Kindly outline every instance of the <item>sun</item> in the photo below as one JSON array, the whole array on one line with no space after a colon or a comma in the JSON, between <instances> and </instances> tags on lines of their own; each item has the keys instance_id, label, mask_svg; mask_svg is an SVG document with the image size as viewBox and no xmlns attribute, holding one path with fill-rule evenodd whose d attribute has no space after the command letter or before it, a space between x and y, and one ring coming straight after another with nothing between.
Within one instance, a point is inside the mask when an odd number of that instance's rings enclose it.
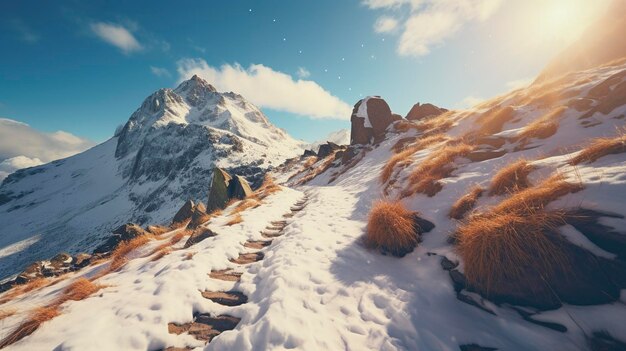
<instances>
[{"instance_id":1,"label":"sun","mask_svg":"<svg viewBox=\"0 0 626 351\"><path fill-rule=\"evenodd\" d=\"M581 0L550 0L544 2L544 6L538 15L538 26L539 34L544 40L553 41L572 41L578 37L585 28L584 24L589 23L590 15L597 13L597 4L591 1Z\"/></svg>"}]
</instances>

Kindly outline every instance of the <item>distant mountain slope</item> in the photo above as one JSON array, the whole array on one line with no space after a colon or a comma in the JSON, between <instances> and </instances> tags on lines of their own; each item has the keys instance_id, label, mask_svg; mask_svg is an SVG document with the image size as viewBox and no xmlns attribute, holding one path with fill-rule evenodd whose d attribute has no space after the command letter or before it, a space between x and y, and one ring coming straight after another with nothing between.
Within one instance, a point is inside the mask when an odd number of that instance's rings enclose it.
<instances>
[{"instance_id":1,"label":"distant mountain slope","mask_svg":"<svg viewBox=\"0 0 626 351\"><path fill-rule=\"evenodd\" d=\"M328 134L326 137L308 145L307 148L316 152L318 151L320 145L330 142L340 145L346 145L350 143L350 129L341 129Z\"/></svg>"},{"instance_id":2,"label":"distant mountain slope","mask_svg":"<svg viewBox=\"0 0 626 351\"><path fill-rule=\"evenodd\" d=\"M162 89L149 96L112 139L80 154L37 167L20 170L6 178L0 187L0 249L0 278L15 273L34 260L47 258L61 251L82 251L93 247L114 227L124 222L157 223L169 220L187 198L206 201L212 167L216 165L247 177L253 183L259 183L265 170L281 163L285 158L300 154L302 144L271 124L261 111L240 95L233 93L220 93L204 80L195 76L174 89Z\"/></svg>"}]
</instances>

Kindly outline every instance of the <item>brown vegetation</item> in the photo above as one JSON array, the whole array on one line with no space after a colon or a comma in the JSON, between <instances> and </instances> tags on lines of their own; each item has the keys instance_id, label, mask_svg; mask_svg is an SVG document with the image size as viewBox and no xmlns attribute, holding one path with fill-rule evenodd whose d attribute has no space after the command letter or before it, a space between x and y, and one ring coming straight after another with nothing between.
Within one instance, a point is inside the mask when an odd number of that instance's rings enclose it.
<instances>
[{"instance_id":1,"label":"brown vegetation","mask_svg":"<svg viewBox=\"0 0 626 351\"><path fill-rule=\"evenodd\" d=\"M504 124L511 120L515 117L515 111L511 106L502 107L498 106L491 109L478 117L477 121L480 126L480 132L484 134L489 135L501 132L503 128Z\"/></svg>"},{"instance_id":2,"label":"brown vegetation","mask_svg":"<svg viewBox=\"0 0 626 351\"><path fill-rule=\"evenodd\" d=\"M240 201L231 212L231 215L237 214L246 210L250 208L255 208L261 205L261 201L255 196L252 196Z\"/></svg>"},{"instance_id":3,"label":"brown vegetation","mask_svg":"<svg viewBox=\"0 0 626 351\"><path fill-rule=\"evenodd\" d=\"M41 324L54 318L60 314L57 306L53 306L51 307L43 307L35 309L30 316L0 342L0 348L6 347L16 342L33 333Z\"/></svg>"},{"instance_id":4,"label":"brown vegetation","mask_svg":"<svg viewBox=\"0 0 626 351\"><path fill-rule=\"evenodd\" d=\"M562 176L557 174L545 180L537 186L517 192L482 214L473 215L459 227L455 235L458 251L464 262L464 269L467 280L470 285L482 292L488 293L493 290L499 290L504 286L522 286L527 274L542 275L548 276L564 265L566 257L557 241L547 235L564 223L563 214L557 211L548 212L544 209L547 204L567 194L582 189L582 185L566 182Z\"/></svg>"},{"instance_id":5,"label":"brown vegetation","mask_svg":"<svg viewBox=\"0 0 626 351\"><path fill-rule=\"evenodd\" d=\"M440 191L443 187L439 181L444 178L449 177L456 168L453 161L458 157L466 156L475 148L463 142L455 142L457 143L447 145L433 152L414 169L409 176L409 185L402 195L404 197L410 196L416 193L423 193L431 197Z\"/></svg>"},{"instance_id":6,"label":"brown vegetation","mask_svg":"<svg viewBox=\"0 0 626 351\"><path fill-rule=\"evenodd\" d=\"M28 292L45 287L50 285L57 281L47 278L36 278L27 283L23 285L17 286L10 290L5 293L0 300L0 305L12 300Z\"/></svg>"},{"instance_id":7,"label":"brown vegetation","mask_svg":"<svg viewBox=\"0 0 626 351\"><path fill-rule=\"evenodd\" d=\"M478 200L478 198L482 196L484 190L481 186L476 185L466 194L457 200L453 205L449 213L449 217L455 219L459 220L463 218L467 212L473 209Z\"/></svg>"},{"instance_id":8,"label":"brown vegetation","mask_svg":"<svg viewBox=\"0 0 626 351\"><path fill-rule=\"evenodd\" d=\"M56 303L59 304L69 300L75 301L79 301L84 299L95 293L106 286L94 283L87 279L81 277L77 279L64 290L62 295Z\"/></svg>"},{"instance_id":9,"label":"brown vegetation","mask_svg":"<svg viewBox=\"0 0 626 351\"><path fill-rule=\"evenodd\" d=\"M336 149L335 151L325 158L323 162L314 169L309 171L306 175L297 181L296 185L300 185L304 184L308 182L327 170L331 167L335 160L335 155L337 151Z\"/></svg>"},{"instance_id":10,"label":"brown vegetation","mask_svg":"<svg viewBox=\"0 0 626 351\"><path fill-rule=\"evenodd\" d=\"M165 256L171 253L172 251L171 247L164 247L156 252L156 254L152 257L151 261L157 261L164 257Z\"/></svg>"},{"instance_id":11,"label":"brown vegetation","mask_svg":"<svg viewBox=\"0 0 626 351\"><path fill-rule=\"evenodd\" d=\"M554 109L548 113L530 123L522 129L522 131L517 135L517 139L521 140L525 144L530 139L534 138L545 139L553 135L558 131L559 119L563 113L568 109L564 106L561 106Z\"/></svg>"},{"instance_id":12,"label":"brown vegetation","mask_svg":"<svg viewBox=\"0 0 626 351\"><path fill-rule=\"evenodd\" d=\"M8 309L4 310L0 310L0 321L1 321L16 314L17 312L16 310L12 309Z\"/></svg>"},{"instance_id":13,"label":"brown vegetation","mask_svg":"<svg viewBox=\"0 0 626 351\"><path fill-rule=\"evenodd\" d=\"M383 168L381 175L381 182L386 183L391 177L396 166L404 167L411 163L410 157L415 153L436 143L439 143L448 140L448 137L443 134L436 134L425 137L417 141L402 151L392 156Z\"/></svg>"},{"instance_id":14,"label":"brown vegetation","mask_svg":"<svg viewBox=\"0 0 626 351\"><path fill-rule=\"evenodd\" d=\"M237 213L233 215L232 215L229 220L225 225L231 226L235 224L237 224L243 222L243 218L242 218L241 214Z\"/></svg>"},{"instance_id":15,"label":"brown vegetation","mask_svg":"<svg viewBox=\"0 0 626 351\"><path fill-rule=\"evenodd\" d=\"M365 241L367 246L373 248L378 248L395 256L401 257L410 252L417 246L418 240L418 236L414 226L413 213L406 209L403 204L397 201L393 202L387 201L379 201L374 204L369 214Z\"/></svg>"},{"instance_id":16,"label":"brown vegetation","mask_svg":"<svg viewBox=\"0 0 626 351\"><path fill-rule=\"evenodd\" d=\"M489 193L491 195L503 195L519 191L520 190L528 188L530 184L527 176L536 168L523 158L517 161L509 164L499 170L492 178Z\"/></svg>"},{"instance_id":17,"label":"brown vegetation","mask_svg":"<svg viewBox=\"0 0 626 351\"><path fill-rule=\"evenodd\" d=\"M454 124L452 116L456 111L449 111L444 113L437 116L428 118L424 120L420 120L416 125L417 129L423 133L422 136L427 136L444 133L450 129Z\"/></svg>"},{"instance_id":18,"label":"brown vegetation","mask_svg":"<svg viewBox=\"0 0 626 351\"><path fill-rule=\"evenodd\" d=\"M126 256L132 251L138 248L143 246L151 240L148 235L142 235L132 239L128 241L122 241L115 250L111 253L111 262L109 267L109 271L115 271L117 270L126 264L128 260Z\"/></svg>"},{"instance_id":19,"label":"brown vegetation","mask_svg":"<svg viewBox=\"0 0 626 351\"><path fill-rule=\"evenodd\" d=\"M255 191L255 195L261 200L272 194L277 192L281 190L281 187L274 182L274 180L270 174L269 173L265 175L263 182L259 188Z\"/></svg>"},{"instance_id":20,"label":"brown vegetation","mask_svg":"<svg viewBox=\"0 0 626 351\"><path fill-rule=\"evenodd\" d=\"M399 132L403 133L408 131L412 129L416 130L420 130L417 124L413 122L408 120L402 119L393 124L394 129Z\"/></svg>"},{"instance_id":21,"label":"brown vegetation","mask_svg":"<svg viewBox=\"0 0 626 351\"><path fill-rule=\"evenodd\" d=\"M598 138L591 141L586 147L570 160L570 165L577 165L581 163L590 163L595 161L604 156L626 152L626 134L622 131L618 136L610 138Z\"/></svg>"}]
</instances>

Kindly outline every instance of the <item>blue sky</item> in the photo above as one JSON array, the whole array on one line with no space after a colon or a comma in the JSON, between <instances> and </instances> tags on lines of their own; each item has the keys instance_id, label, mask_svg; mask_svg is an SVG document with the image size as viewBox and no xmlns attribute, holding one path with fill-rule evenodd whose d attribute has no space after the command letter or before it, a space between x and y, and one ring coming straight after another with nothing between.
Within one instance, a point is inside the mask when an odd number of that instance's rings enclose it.
<instances>
[{"instance_id":1,"label":"blue sky","mask_svg":"<svg viewBox=\"0 0 626 351\"><path fill-rule=\"evenodd\" d=\"M185 74L199 70L216 77L218 90L237 90L238 79L226 78L225 67L250 80L250 86L242 94L261 107L273 123L298 138L314 141L337 129L349 127L349 113L341 113L365 95L382 95L394 111L404 116L415 102L429 102L448 108L462 108L475 101L502 93L533 78L554 54L563 49L607 2L600 1L590 6L586 0L380 0L252 1L234 0L230 1L88 1L5 1L0 6L0 116L23 122L43 132L63 131L98 142L107 140L152 91L165 87L175 87ZM272 86L284 84L284 97L278 89L273 96L261 96L261 87ZM311 106L319 106L320 116L311 116ZM267 75L261 79L255 66L265 68ZM310 85L296 83L300 80L312 81Z\"/></svg>"}]
</instances>

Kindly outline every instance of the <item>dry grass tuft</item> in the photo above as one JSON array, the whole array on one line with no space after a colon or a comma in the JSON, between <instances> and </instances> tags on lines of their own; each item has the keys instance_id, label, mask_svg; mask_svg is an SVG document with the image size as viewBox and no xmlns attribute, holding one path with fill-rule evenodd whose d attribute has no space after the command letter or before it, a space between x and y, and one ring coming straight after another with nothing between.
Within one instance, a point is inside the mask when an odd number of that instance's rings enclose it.
<instances>
[{"instance_id":1,"label":"dry grass tuft","mask_svg":"<svg viewBox=\"0 0 626 351\"><path fill-rule=\"evenodd\" d=\"M0 348L6 347L16 342L33 333L41 324L54 318L60 314L57 306L53 306L51 307L43 307L35 309L30 316L0 342Z\"/></svg>"},{"instance_id":2,"label":"dry grass tuft","mask_svg":"<svg viewBox=\"0 0 626 351\"><path fill-rule=\"evenodd\" d=\"M151 225L147 227L147 232L148 232L153 235L158 236L170 231L170 228L158 225Z\"/></svg>"},{"instance_id":3,"label":"dry grass tuft","mask_svg":"<svg viewBox=\"0 0 626 351\"><path fill-rule=\"evenodd\" d=\"M626 152L626 134L622 131L618 136L611 138L598 138L591 141L583 150L570 160L570 165L577 165L581 163L591 163L601 158L601 157L613 154L617 154Z\"/></svg>"},{"instance_id":4,"label":"dry grass tuft","mask_svg":"<svg viewBox=\"0 0 626 351\"><path fill-rule=\"evenodd\" d=\"M335 160L335 156L338 150L336 150L325 158L323 162L314 169L309 171L308 174L303 177L297 181L296 185L301 185L306 183L313 179L327 170L331 167Z\"/></svg>"},{"instance_id":5,"label":"dry grass tuft","mask_svg":"<svg viewBox=\"0 0 626 351\"><path fill-rule=\"evenodd\" d=\"M237 213L233 215L232 215L230 220L227 223L226 221L226 225L230 226L243 222L243 218L242 218L241 214Z\"/></svg>"},{"instance_id":6,"label":"dry grass tuft","mask_svg":"<svg viewBox=\"0 0 626 351\"><path fill-rule=\"evenodd\" d=\"M259 188L255 191L255 195L261 200L272 194L277 192L281 190L281 187L275 183L275 182L271 175L269 173L265 175L263 182Z\"/></svg>"},{"instance_id":7,"label":"dry grass tuft","mask_svg":"<svg viewBox=\"0 0 626 351\"><path fill-rule=\"evenodd\" d=\"M171 247L164 247L156 252L156 254L152 257L151 261L157 261L169 254L173 251Z\"/></svg>"},{"instance_id":8,"label":"dry grass tuft","mask_svg":"<svg viewBox=\"0 0 626 351\"><path fill-rule=\"evenodd\" d=\"M438 193L442 188L442 184L438 181L444 178L449 177L456 168L453 161L458 157L463 157L470 153L474 147L463 142L458 142L451 145L447 145L438 150L434 151L423 161L415 168L409 176L409 184L407 189L403 192L402 197L410 196L416 193L423 193L431 197Z\"/></svg>"},{"instance_id":9,"label":"dry grass tuft","mask_svg":"<svg viewBox=\"0 0 626 351\"><path fill-rule=\"evenodd\" d=\"M240 201L231 212L230 215L240 214L239 213L251 208L255 208L261 205L261 201L254 195L252 196Z\"/></svg>"},{"instance_id":10,"label":"dry grass tuft","mask_svg":"<svg viewBox=\"0 0 626 351\"><path fill-rule=\"evenodd\" d=\"M117 270L126 264L128 260L126 256L131 252L136 249L143 246L151 240L149 236L145 235L141 235L130 240L121 242L116 249L112 252L111 257L111 261L109 271L115 271Z\"/></svg>"},{"instance_id":11,"label":"dry grass tuft","mask_svg":"<svg viewBox=\"0 0 626 351\"><path fill-rule=\"evenodd\" d=\"M553 110L525 126L517 136L517 139L522 140L524 144L530 139L534 138L545 139L553 135L558 131L559 119L563 113L567 110L567 107L563 106L553 109Z\"/></svg>"},{"instance_id":12,"label":"dry grass tuft","mask_svg":"<svg viewBox=\"0 0 626 351\"><path fill-rule=\"evenodd\" d=\"M528 188L530 184L527 176L536 168L525 159L521 159L517 161L509 164L502 168L493 176L489 192L490 195L503 195L516 192L520 190Z\"/></svg>"},{"instance_id":13,"label":"dry grass tuft","mask_svg":"<svg viewBox=\"0 0 626 351\"><path fill-rule=\"evenodd\" d=\"M396 166L404 167L411 163L411 155L434 144L448 140L449 138L442 134L436 134L421 139L419 140L402 151L392 156L383 168L381 175L381 182L386 183L391 177Z\"/></svg>"},{"instance_id":14,"label":"dry grass tuft","mask_svg":"<svg viewBox=\"0 0 626 351\"><path fill-rule=\"evenodd\" d=\"M464 269L469 285L484 293L501 290L512 285L522 287L528 274L549 276L565 265L566 256L555 237L550 238L549 234L565 223L561 212L545 212L545 205L565 195L582 189L582 185L566 182L562 175L557 174L545 180L537 186L517 192L482 214L473 215L459 227L455 235L457 242L457 249L464 262Z\"/></svg>"},{"instance_id":15,"label":"dry grass tuft","mask_svg":"<svg viewBox=\"0 0 626 351\"><path fill-rule=\"evenodd\" d=\"M76 301L83 300L106 286L94 283L84 278L78 278L63 291L63 294L57 302L57 305L69 300Z\"/></svg>"},{"instance_id":16,"label":"dry grass tuft","mask_svg":"<svg viewBox=\"0 0 626 351\"><path fill-rule=\"evenodd\" d=\"M449 111L434 117L428 118L424 120L420 120L416 125L417 129L423 133L422 135L426 136L440 134L444 133L450 129L454 124L452 117L455 111Z\"/></svg>"},{"instance_id":17,"label":"dry grass tuft","mask_svg":"<svg viewBox=\"0 0 626 351\"><path fill-rule=\"evenodd\" d=\"M374 204L369 214L365 241L367 246L373 248L379 248L396 256L401 257L410 252L417 246L418 240L418 236L415 230L413 217L413 213L406 209L403 204L397 201L393 202L387 201L379 201Z\"/></svg>"},{"instance_id":18,"label":"dry grass tuft","mask_svg":"<svg viewBox=\"0 0 626 351\"><path fill-rule=\"evenodd\" d=\"M196 253L197 252L189 252L185 254L184 259L185 260L191 260Z\"/></svg>"},{"instance_id":19,"label":"dry grass tuft","mask_svg":"<svg viewBox=\"0 0 626 351\"><path fill-rule=\"evenodd\" d=\"M467 212L473 209L479 197L481 197L484 191L483 187L476 185L466 194L457 200L453 205L449 213L449 217L455 219L459 220L463 218Z\"/></svg>"},{"instance_id":20,"label":"dry grass tuft","mask_svg":"<svg viewBox=\"0 0 626 351\"><path fill-rule=\"evenodd\" d=\"M411 121L404 119L402 119L393 124L394 129L399 132L402 133L406 132L412 129L416 130L420 130L417 124Z\"/></svg>"},{"instance_id":21,"label":"dry grass tuft","mask_svg":"<svg viewBox=\"0 0 626 351\"><path fill-rule=\"evenodd\" d=\"M16 314L17 312L17 310L13 309L7 309L3 310L0 310L0 321L1 321Z\"/></svg>"},{"instance_id":22,"label":"dry grass tuft","mask_svg":"<svg viewBox=\"0 0 626 351\"><path fill-rule=\"evenodd\" d=\"M45 287L50 285L56 281L51 279L45 278L36 278L25 284L13 287L13 288L5 293L0 300L0 305L12 300L24 294L25 293Z\"/></svg>"},{"instance_id":23,"label":"dry grass tuft","mask_svg":"<svg viewBox=\"0 0 626 351\"><path fill-rule=\"evenodd\" d=\"M481 133L488 135L495 134L501 132L504 124L511 120L515 117L515 111L511 106L501 107L497 106L482 114L477 120L480 126L479 128Z\"/></svg>"}]
</instances>

